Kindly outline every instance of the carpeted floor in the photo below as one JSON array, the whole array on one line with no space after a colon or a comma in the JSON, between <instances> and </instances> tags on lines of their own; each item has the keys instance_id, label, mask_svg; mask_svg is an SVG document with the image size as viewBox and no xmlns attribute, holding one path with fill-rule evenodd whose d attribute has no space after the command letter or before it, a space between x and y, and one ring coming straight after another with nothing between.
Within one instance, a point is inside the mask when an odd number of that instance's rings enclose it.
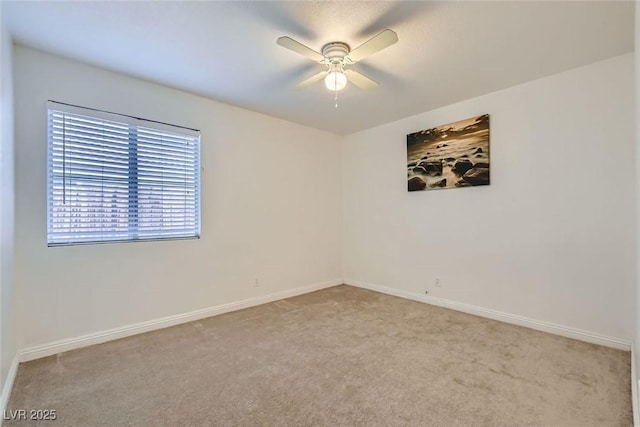
<instances>
[{"instance_id":1,"label":"carpeted floor","mask_svg":"<svg viewBox=\"0 0 640 427\"><path fill-rule=\"evenodd\" d=\"M309 426L632 426L629 353L560 337L428 305L347 286L338 286L298 297L53 356L20 365L8 409L56 409L57 422L5 421L5 425L119 426L124 425Z\"/></svg>"}]
</instances>

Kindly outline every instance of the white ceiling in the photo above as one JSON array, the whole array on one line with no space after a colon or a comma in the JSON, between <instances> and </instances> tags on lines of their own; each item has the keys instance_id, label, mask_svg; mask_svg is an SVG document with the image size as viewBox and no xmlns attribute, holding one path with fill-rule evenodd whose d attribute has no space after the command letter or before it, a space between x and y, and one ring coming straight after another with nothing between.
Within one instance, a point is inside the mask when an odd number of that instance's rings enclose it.
<instances>
[{"instance_id":1,"label":"white ceiling","mask_svg":"<svg viewBox=\"0 0 640 427\"><path fill-rule=\"evenodd\" d=\"M300 2L171 2L149 1L51 2L3 1L3 12L16 42L105 68L181 89L269 115L340 134L354 132L603 59L633 51L634 1L444 2L314 1ZM339 109L334 109L333 96L321 83L300 92L292 89L296 83L321 70L321 66L275 44L279 36L287 35L319 51L326 42L341 40L355 47L385 28L393 29L399 35L399 42L353 66L382 84L373 92L365 92L350 84L339 96Z\"/></svg>"}]
</instances>

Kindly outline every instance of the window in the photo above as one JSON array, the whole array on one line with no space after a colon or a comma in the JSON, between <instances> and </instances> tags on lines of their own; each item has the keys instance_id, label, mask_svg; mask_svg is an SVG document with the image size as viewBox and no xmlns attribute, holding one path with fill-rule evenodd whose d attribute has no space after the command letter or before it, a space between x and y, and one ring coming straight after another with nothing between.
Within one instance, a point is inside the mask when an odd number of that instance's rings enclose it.
<instances>
[{"instance_id":1,"label":"window","mask_svg":"<svg viewBox=\"0 0 640 427\"><path fill-rule=\"evenodd\" d=\"M136 118L48 101L48 246L73 244L184 238L198 238L200 233L200 140L199 131Z\"/></svg>"}]
</instances>

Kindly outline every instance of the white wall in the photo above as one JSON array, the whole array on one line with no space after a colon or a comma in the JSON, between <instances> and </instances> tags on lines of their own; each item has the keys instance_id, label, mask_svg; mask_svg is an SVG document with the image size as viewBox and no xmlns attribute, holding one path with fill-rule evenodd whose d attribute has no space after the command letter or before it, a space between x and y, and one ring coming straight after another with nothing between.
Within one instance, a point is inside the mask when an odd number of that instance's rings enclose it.
<instances>
[{"instance_id":1,"label":"white wall","mask_svg":"<svg viewBox=\"0 0 640 427\"><path fill-rule=\"evenodd\" d=\"M640 347L640 244L640 186L637 186L635 195L636 207L635 213L636 219L636 293L635 320L634 355L635 363L635 368L634 390L637 391L638 381L640 381ZM636 182L640 182L640 56L637 52L640 47L640 1L635 0L635 47L636 51L635 58L635 108L636 152L635 151L636 165ZM634 403L634 421L637 426L640 415L636 410L639 404L638 400L639 396L636 395Z\"/></svg>"},{"instance_id":2,"label":"white wall","mask_svg":"<svg viewBox=\"0 0 640 427\"><path fill-rule=\"evenodd\" d=\"M311 284L338 279L382 285L422 295L426 289L434 296L630 341L633 337L635 298L635 193L633 64L632 53L381 126L342 138L19 46L14 57L17 160L16 171L16 276L21 289L24 348ZM46 248L46 99L53 99L202 129L203 167L203 236L201 240ZM406 133L484 113L491 114L492 185L485 187L410 193L406 192ZM261 287L253 288L253 277L260 276ZM436 276L442 279L442 288L432 286Z\"/></svg>"},{"instance_id":3,"label":"white wall","mask_svg":"<svg viewBox=\"0 0 640 427\"><path fill-rule=\"evenodd\" d=\"M0 5L0 389L4 386L7 379L11 365L17 353L15 307L14 256L14 124L12 68L12 54L13 44L1 14L2 5ZM4 390L3 399L7 399L9 390Z\"/></svg>"},{"instance_id":4,"label":"white wall","mask_svg":"<svg viewBox=\"0 0 640 427\"><path fill-rule=\"evenodd\" d=\"M16 134L16 218L18 239L16 249L17 279L22 287L24 348L267 294L341 278L341 153L337 136L223 104L183 92L92 67L16 45L14 58ZM48 248L46 238L46 99L61 101L200 129L202 133L202 236L200 240L96 245ZM254 276L260 277L260 287L253 288Z\"/></svg>"},{"instance_id":5,"label":"white wall","mask_svg":"<svg viewBox=\"0 0 640 427\"><path fill-rule=\"evenodd\" d=\"M345 138L343 158L344 247L344 280L394 288L421 295L427 290L433 296L628 341L632 341L635 300L635 200L633 54L628 54L350 135ZM490 113L491 186L407 193L406 185L406 134L485 113ZM442 288L433 287L436 276L442 279Z\"/></svg>"}]
</instances>

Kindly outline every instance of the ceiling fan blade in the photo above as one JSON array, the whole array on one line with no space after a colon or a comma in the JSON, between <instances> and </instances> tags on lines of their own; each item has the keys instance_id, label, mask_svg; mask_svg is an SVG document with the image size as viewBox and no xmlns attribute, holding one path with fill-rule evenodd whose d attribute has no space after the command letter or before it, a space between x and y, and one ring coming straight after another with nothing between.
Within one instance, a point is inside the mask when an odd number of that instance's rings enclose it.
<instances>
[{"instance_id":1,"label":"ceiling fan blade","mask_svg":"<svg viewBox=\"0 0 640 427\"><path fill-rule=\"evenodd\" d=\"M299 83L295 88L299 90L304 88L323 79L326 75L328 71L325 70L314 75Z\"/></svg>"},{"instance_id":2,"label":"ceiling fan blade","mask_svg":"<svg viewBox=\"0 0 640 427\"><path fill-rule=\"evenodd\" d=\"M284 36L277 39L277 44L309 58L310 59L316 62L320 62L324 60L324 56L318 52L287 36Z\"/></svg>"},{"instance_id":3,"label":"ceiling fan blade","mask_svg":"<svg viewBox=\"0 0 640 427\"><path fill-rule=\"evenodd\" d=\"M396 33L390 29L386 29L356 48L348 54L348 57L355 63L383 49L394 44L398 41L398 37Z\"/></svg>"},{"instance_id":4,"label":"ceiling fan blade","mask_svg":"<svg viewBox=\"0 0 640 427\"><path fill-rule=\"evenodd\" d=\"M350 81L357 86L362 89L367 90L371 90L377 88L380 84L366 76L354 70L349 69L344 71L347 76L349 81Z\"/></svg>"}]
</instances>

